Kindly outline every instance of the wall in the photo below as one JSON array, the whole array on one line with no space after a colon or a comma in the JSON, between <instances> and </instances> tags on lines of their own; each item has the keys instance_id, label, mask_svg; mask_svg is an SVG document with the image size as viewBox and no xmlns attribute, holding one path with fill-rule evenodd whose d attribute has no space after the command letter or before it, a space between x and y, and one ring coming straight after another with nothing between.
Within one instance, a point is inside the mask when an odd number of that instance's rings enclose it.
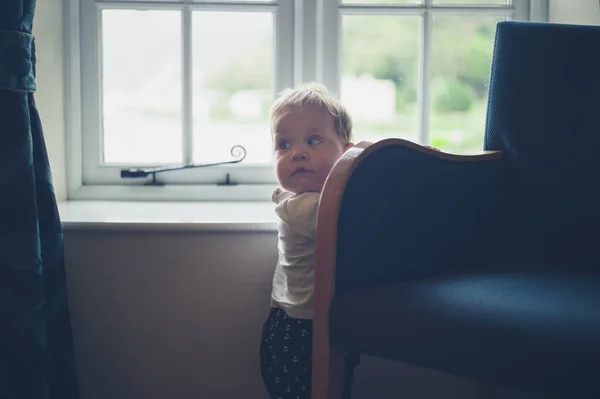
<instances>
[{"instance_id":1,"label":"wall","mask_svg":"<svg viewBox=\"0 0 600 399\"><path fill-rule=\"evenodd\" d=\"M63 0L43 0L37 2L33 33L36 38L37 64L37 88L36 100L42 119L46 142L50 158L50 162L54 180L55 192L58 200L66 200L66 177L65 134L63 56L64 51L63 38Z\"/></svg>"},{"instance_id":2,"label":"wall","mask_svg":"<svg viewBox=\"0 0 600 399\"><path fill-rule=\"evenodd\" d=\"M219 399L266 398L258 368L258 347L262 323L267 314L271 279L277 257L275 233L176 233L76 232L66 232L65 245L70 301L76 356L82 399L153 399L172 398L183 399L214 398ZM357 370L354 399L388 398L423 399L443 398L470 399L489 397L490 389L461 378L389 362L366 358Z\"/></svg>"},{"instance_id":3,"label":"wall","mask_svg":"<svg viewBox=\"0 0 600 399\"><path fill-rule=\"evenodd\" d=\"M553 22L575 24L596 25L600 25L600 0L550 0L550 5L549 9L550 13L550 20Z\"/></svg>"}]
</instances>

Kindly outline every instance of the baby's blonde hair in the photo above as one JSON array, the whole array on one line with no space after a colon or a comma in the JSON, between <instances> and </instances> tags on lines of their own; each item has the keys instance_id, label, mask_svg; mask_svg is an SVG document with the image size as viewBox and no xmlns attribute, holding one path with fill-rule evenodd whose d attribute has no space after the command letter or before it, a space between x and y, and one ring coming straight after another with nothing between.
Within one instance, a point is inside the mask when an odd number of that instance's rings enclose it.
<instances>
[{"instance_id":1,"label":"baby's blonde hair","mask_svg":"<svg viewBox=\"0 0 600 399\"><path fill-rule=\"evenodd\" d=\"M331 114L334 119L334 125L336 133L344 146L352 142L352 121L348 112L338 99L334 97L324 85L315 83L301 85L295 89L287 89L283 91L273 104L271 110L271 125L273 126L279 117L286 111L292 108L299 108L310 107L325 110Z\"/></svg>"}]
</instances>

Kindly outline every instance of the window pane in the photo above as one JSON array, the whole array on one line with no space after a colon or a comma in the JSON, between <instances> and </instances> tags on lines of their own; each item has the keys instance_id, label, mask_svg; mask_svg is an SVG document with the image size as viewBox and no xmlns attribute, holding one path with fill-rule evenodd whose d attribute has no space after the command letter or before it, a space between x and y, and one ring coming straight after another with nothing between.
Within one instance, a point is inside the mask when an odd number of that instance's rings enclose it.
<instances>
[{"instance_id":1,"label":"window pane","mask_svg":"<svg viewBox=\"0 0 600 399\"><path fill-rule=\"evenodd\" d=\"M274 55L273 24L273 14L269 12L235 12L218 11L214 12L194 12L193 17L193 85L194 144L194 162L213 162L231 159L230 151L233 146L239 144L243 145L247 151L246 163L266 163L272 160L272 146L269 123L269 112L272 99L272 90Z\"/></svg>"},{"instance_id":2,"label":"window pane","mask_svg":"<svg viewBox=\"0 0 600 399\"><path fill-rule=\"evenodd\" d=\"M278 1L276 0L225 0L224 2L228 3L233 2L238 2L243 3L248 2L255 3L260 2L271 3L275 3ZM202 3L203 2L208 2L215 3L215 0L192 0L192 2ZM218 3L219 0L217 0Z\"/></svg>"},{"instance_id":3,"label":"window pane","mask_svg":"<svg viewBox=\"0 0 600 399\"><path fill-rule=\"evenodd\" d=\"M148 2L179 2L182 0L120 0L118 1L125 2L133 3ZM95 0L95 3L109 3L115 1L113 0Z\"/></svg>"},{"instance_id":4,"label":"window pane","mask_svg":"<svg viewBox=\"0 0 600 399\"><path fill-rule=\"evenodd\" d=\"M349 4L377 4L381 5L392 4L422 4L424 0L342 0L342 3Z\"/></svg>"},{"instance_id":5,"label":"window pane","mask_svg":"<svg viewBox=\"0 0 600 399\"><path fill-rule=\"evenodd\" d=\"M345 15L343 19L342 35L343 47L343 70L341 90L342 101L352 115L354 123L355 141L366 140L371 141L391 137L397 137L418 141L419 126L417 101L419 68L420 16L412 16Z\"/></svg>"},{"instance_id":6,"label":"window pane","mask_svg":"<svg viewBox=\"0 0 600 399\"><path fill-rule=\"evenodd\" d=\"M481 1L469 0L432 0L436 4L440 4L447 5L445 4L460 5L477 6L498 5L506 5L511 4L511 0L485 0Z\"/></svg>"},{"instance_id":7,"label":"window pane","mask_svg":"<svg viewBox=\"0 0 600 399\"><path fill-rule=\"evenodd\" d=\"M152 11L122 10L103 10L102 15L102 73L104 162L108 163L139 164L182 163L181 138L182 125L181 110L182 95L181 88L181 15L179 11L156 10Z\"/></svg>"},{"instance_id":8,"label":"window pane","mask_svg":"<svg viewBox=\"0 0 600 399\"><path fill-rule=\"evenodd\" d=\"M433 25L431 68L431 112L430 137L432 145L447 151L457 153L481 152L483 145L489 77L496 24L502 18L494 16L468 15L466 16L435 16Z\"/></svg>"},{"instance_id":9,"label":"window pane","mask_svg":"<svg viewBox=\"0 0 600 399\"><path fill-rule=\"evenodd\" d=\"M221 2L227 3L236 2L245 3L249 2L256 3L262 2L267 3L276 3L278 0L221 0ZM186 0L118 0L124 2L129 2L133 3L140 2L183 2ZM200 3L207 2L214 3L218 3L220 0L190 0L193 2ZM109 3L115 0L95 0L96 3Z\"/></svg>"}]
</instances>

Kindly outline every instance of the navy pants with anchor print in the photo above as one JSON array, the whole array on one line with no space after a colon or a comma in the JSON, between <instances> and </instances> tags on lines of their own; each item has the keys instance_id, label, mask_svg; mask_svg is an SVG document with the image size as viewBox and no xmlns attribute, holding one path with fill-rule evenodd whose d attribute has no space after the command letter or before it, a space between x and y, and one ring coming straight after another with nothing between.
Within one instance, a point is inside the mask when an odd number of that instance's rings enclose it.
<instances>
[{"instance_id":1,"label":"navy pants with anchor print","mask_svg":"<svg viewBox=\"0 0 600 399\"><path fill-rule=\"evenodd\" d=\"M272 308L268 318L263 327L262 337L260 349L261 373L266 387L271 399L309 399L311 394L312 366L312 348L313 320L290 318L283 309ZM350 395L354 376L354 368L359 362L359 357L347 355L344 386L344 399L350 399Z\"/></svg>"}]
</instances>

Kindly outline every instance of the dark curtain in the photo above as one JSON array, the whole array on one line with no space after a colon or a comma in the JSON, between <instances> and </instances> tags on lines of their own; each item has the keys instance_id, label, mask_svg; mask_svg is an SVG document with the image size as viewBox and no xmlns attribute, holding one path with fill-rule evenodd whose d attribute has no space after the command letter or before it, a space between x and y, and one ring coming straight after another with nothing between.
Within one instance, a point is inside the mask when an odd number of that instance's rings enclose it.
<instances>
[{"instance_id":1,"label":"dark curtain","mask_svg":"<svg viewBox=\"0 0 600 399\"><path fill-rule=\"evenodd\" d=\"M41 122L34 100L35 82L35 64L34 39L31 34L36 0L0 0L0 399L72 399L78 396L66 287L61 226L56 203Z\"/></svg>"}]
</instances>

